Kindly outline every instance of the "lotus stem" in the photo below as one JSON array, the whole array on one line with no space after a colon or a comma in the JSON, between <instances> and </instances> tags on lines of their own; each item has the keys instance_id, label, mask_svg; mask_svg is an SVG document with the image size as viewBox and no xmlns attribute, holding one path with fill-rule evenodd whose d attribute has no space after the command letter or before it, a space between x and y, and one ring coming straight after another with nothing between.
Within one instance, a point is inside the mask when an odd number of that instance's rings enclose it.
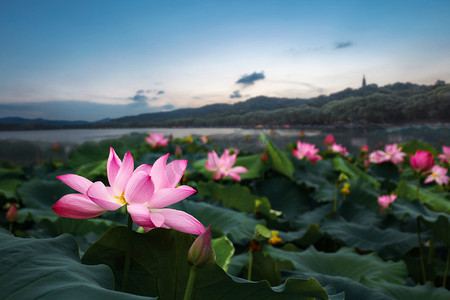
<instances>
[{"instance_id":1,"label":"lotus stem","mask_svg":"<svg viewBox=\"0 0 450 300\"><path fill-rule=\"evenodd\" d=\"M9 227L9 232L13 234L13 222L10 222Z\"/></svg>"},{"instance_id":2,"label":"lotus stem","mask_svg":"<svg viewBox=\"0 0 450 300\"><path fill-rule=\"evenodd\" d=\"M192 299L193 289L196 275L197 271L197 267L193 266L191 266L188 281L183 299L185 300L189 300Z\"/></svg>"},{"instance_id":3,"label":"lotus stem","mask_svg":"<svg viewBox=\"0 0 450 300\"><path fill-rule=\"evenodd\" d=\"M419 195L420 181L421 177L420 179L420 174L418 174L417 186L416 191L416 199L419 199Z\"/></svg>"},{"instance_id":4,"label":"lotus stem","mask_svg":"<svg viewBox=\"0 0 450 300\"><path fill-rule=\"evenodd\" d=\"M434 247L435 241L434 234L432 234L430 238L430 247L428 259L428 263L431 263L434 256Z\"/></svg>"},{"instance_id":5,"label":"lotus stem","mask_svg":"<svg viewBox=\"0 0 450 300\"><path fill-rule=\"evenodd\" d=\"M421 243L421 239L420 235L421 231L420 222L420 218L417 218L417 232L419 249L420 257L420 262L421 266L423 283L427 282L426 281L426 274L424 261L423 248Z\"/></svg>"},{"instance_id":6,"label":"lotus stem","mask_svg":"<svg viewBox=\"0 0 450 300\"><path fill-rule=\"evenodd\" d=\"M125 257L124 270L122 282L122 289L121 287L122 292L125 292L126 290L128 279L128 275L130 267L131 255L131 238L133 222L130 214L128 214L128 227L127 225L128 230L127 237L126 250Z\"/></svg>"},{"instance_id":7,"label":"lotus stem","mask_svg":"<svg viewBox=\"0 0 450 300\"><path fill-rule=\"evenodd\" d=\"M337 211L337 201L338 191L338 187L336 184L335 188L334 203L333 212L336 213Z\"/></svg>"},{"instance_id":8,"label":"lotus stem","mask_svg":"<svg viewBox=\"0 0 450 300\"><path fill-rule=\"evenodd\" d=\"M249 280L251 280L252 271L253 259L253 255L251 249L249 252L249 264L247 278Z\"/></svg>"},{"instance_id":9,"label":"lotus stem","mask_svg":"<svg viewBox=\"0 0 450 300\"><path fill-rule=\"evenodd\" d=\"M450 259L450 249L449 247L448 251L446 263L446 266L443 279L443 285L442 285L445 289L446 287L446 283L449 271Z\"/></svg>"}]
</instances>

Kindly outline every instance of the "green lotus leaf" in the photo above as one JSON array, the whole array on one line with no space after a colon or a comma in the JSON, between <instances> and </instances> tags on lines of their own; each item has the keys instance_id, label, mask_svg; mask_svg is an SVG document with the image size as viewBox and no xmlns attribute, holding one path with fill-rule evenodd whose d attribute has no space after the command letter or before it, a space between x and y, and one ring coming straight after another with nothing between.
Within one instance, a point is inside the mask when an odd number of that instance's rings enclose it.
<instances>
[{"instance_id":1,"label":"green lotus leaf","mask_svg":"<svg viewBox=\"0 0 450 300\"><path fill-rule=\"evenodd\" d=\"M212 246L215 252L216 256L216 262L225 272L227 271L232 258L235 252L235 249L232 242L224 235L223 237L212 239Z\"/></svg>"},{"instance_id":2,"label":"green lotus leaf","mask_svg":"<svg viewBox=\"0 0 450 300\"><path fill-rule=\"evenodd\" d=\"M263 134L259 138L267 145L266 150L271 160L271 168L276 171L290 178L294 177L293 176L294 170L294 166L291 160L287 157L285 153L280 150Z\"/></svg>"},{"instance_id":3,"label":"green lotus leaf","mask_svg":"<svg viewBox=\"0 0 450 300\"><path fill-rule=\"evenodd\" d=\"M190 266L187 261L187 255L189 248L194 240L193 236L171 230L156 229L144 234L133 232L124 227L117 227L108 231L93 245L87 250L82 259L83 264L106 264L111 268L115 276L117 285L121 282L125 251L127 247L131 247L131 264L127 286L128 292L141 295L156 297L163 299L182 299L189 274ZM313 278L290 278L282 285L271 288L267 281L252 282L239 278L229 276L216 263L210 263L198 270L194 285L194 299L242 298L244 294L247 299L265 298L276 299L310 299L314 297L327 300L328 294L321 285ZM130 243L123 243L126 239Z\"/></svg>"},{"instance_id":4,"label":"green lotus leaf","mask_svg":"<svg viewBox=\"0 0 450 300\"><path fill-rule=\"evenodd\" d=\"M184 211L192 215L200 221L204 226L212 225L213 230L219 230L229 237L234 243L242 241L246 243L253 238L255 228L257 224L265 224L265 220L257 220L250 217L247 214L220 207L205 203L196 202L187 200L183 200L170 207Z\"/></svg>"},{"instance_id":5,"label":"green lotus leaf","mask_svg":"<svg viewBox=\"0 0 450 300\"><path fill-rule=\"evenodd\" d=\"M437 212L442 212L450 215L450 201L445 198L445 194L438 194L434 192L432 188L425 188L421 187L419 190L419 200L424 204L433 210ZM394 192L396 195L405 197L411 201L417 199L416 195L417 187L405 181L399 181L397 188Z\"/></svg>"},{"instance_id":6,"label":"green lotus leaf","mask_svg":"<svg viewBox=\"0 0 450 300\"><path fill-rule=\"evenodd\" d=\"M65 234L56 238L42 239L20 238L14 237L4 230L0 230L0 269L3 280L0 281L1 298L8 299L127 299L131 300L138 299L150 299L139 296L114 291L114 277L109 267L102 265L88 266L80 263L78 248L75 240L72 236Z\"/></svg>"}]
</instances>

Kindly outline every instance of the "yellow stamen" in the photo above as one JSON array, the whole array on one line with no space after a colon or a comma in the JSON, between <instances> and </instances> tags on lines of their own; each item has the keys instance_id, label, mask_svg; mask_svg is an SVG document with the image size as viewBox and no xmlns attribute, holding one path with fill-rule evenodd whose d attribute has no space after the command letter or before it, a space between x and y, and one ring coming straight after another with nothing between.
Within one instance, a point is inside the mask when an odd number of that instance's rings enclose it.
<instances>
[{"instance_id":1,"label":"yellow stamen","mask_svg":"<svg viewBox=\"0 0 450 300\"><path fill-rule=\"evenodd\" d=\"M116 199L118 199L119 203L123 205L125 205L127 203L124 196L124 191L119 198L119 196L115 196Z\"/></svg>"}]
</instances>

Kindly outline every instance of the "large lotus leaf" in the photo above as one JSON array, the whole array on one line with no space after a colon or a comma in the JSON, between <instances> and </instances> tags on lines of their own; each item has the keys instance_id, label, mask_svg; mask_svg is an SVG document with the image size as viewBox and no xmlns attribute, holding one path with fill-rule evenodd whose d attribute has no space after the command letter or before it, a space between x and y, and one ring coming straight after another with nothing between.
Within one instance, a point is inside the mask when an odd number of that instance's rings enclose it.
<instances>
[{"instance_id":1,"label":"large lotus leaf","mask_svg":"<svg viewBox=\"0 0 450 300\"><path fill-rule=\"evenodd\" d=\"M380 208L377 202L377 198L379 195L379 188L371 184L362 177L355 177L357 178L352 178L347 182L350 183L350 194L346 196L346 201L351 202L357 203L364 206L368 209L376 212Z\"/></svg>"},{"instance_id":2,"label":"large lotus leaf","mask_svg":"<svg viewBox=\"0 0 450 300\"><path fill-rule=\"evenodd\" d=\"M283 260L273 259L269 254L264 255L263 251L256 251L252 253L253 258L253 262L251 276L251 280L268 280L272 287L278 285L282 283L281 274L281 270L294 270L293 263L288 260ZM248 264L247 267L248 270Z\"/></svg>"},{"instance_id":3,"label":"large lotus leaf","mask_svg":"<svg viewBox=\"0 0 450 300\"><path fill-rule=\"evenodd\" d=\"M377 164L371 164L369 170L368 168L368 173L373 177L381 181L385 180L398 181L400 176L399 175L399 171L397 166L391 163L381 163Z\"/></svg>"},{"instance_id":4,"label":"large lotus leaf","mask_svg":"<svg viewBox=\"0 0 450 300\"><path fill-rule=\"evenodd\" d=\"M295 158L293 158L295 170L294 177L297 183L304 183L306 186L318 189L321 186L330 182L335 182L337 179L336 171L334 169L332 161L328 160L321 160L314 163L310 162L306 159L299 160Z\"/></svg>"},{"instance_id":5,"label":"large lotus leaf","mask_svg":"<svg viewBox=\"0 0 450 300\"><path fill-rule=\"evenodd\" d=\"M320 203L323 202L333 202L336 196L339 200L341 198L339 194L339 190L336 184L336 183L325 182L320 185L318 189L315 190L314 195L315 200Z\"/></svg>"},{"instance_id":6,"label":"large lotus leaf","mask_svg":"<svg viewBox=\"0 0 450 300\"><path fill-rule=\"evenodd\" d=\"M440 287L434 287L433 283L427 282L423 285L418 285L413 287L407 286L400 286L395 284L391 284L387 282L380 286L384 293L390 295L396 299L401 300L421 300L425 299L430 300L446 300L450 299L450 291L444 288Z\"/></svg>"},{"instance_id":7,"label":"large lotus leaf","mask_svg":"<svg viewBox=\"0 0 450 300\"><path fill-rule=\"evenodd\" d=\"M434 234L440 238L443 242L447 244L448 247L450 247L450 219L448 215L439 215L437 221L435 222L430 222L424 221L427 226L432 230Z\"/></svg>"},{"instance_id":8,"label":"large lotus leaf","mask_svg":"<svg viewBox=\"0 0 450 300\"><path fill-rule=\"evenodd\" d=\"M381 292L366 286L356 281L349 278L338 276L327 275L315 273L314 278L318 280L323 286L328 285L332 285L335 289L336 292L345 292L345 299L348 300L391 300L395 299ZM284 277L297 277L306 276L305 273L300 272L296 271L284 271L283 273Z\"/></svg>"},{"instance_id":9,"label":"large lotus leaf","mask_svg":"<svg viewBox=\"0 0 450 300\"><path fill-rule=\"evenodd\" d=\"M287 157L285 153L280 150L263 134L260 137L261 140L266 143L266 150L271 160L271 168L276 171L290 178L292 178L294 171L294 166L291 160Z\"/></svg>"},{"instance_id":10,"label":"large lotus leaf","mask_svg":"<svg viewBox=\"0 0 450 300\"><path fill-rule=\"evenodd\" d=\"M21 223L31 220L35 222L44 224L53 234L58 235L64 233L71 233L75 235L84 235L90 232L100 235L106 230L112 227L120 225L121 222L102 218L84 219L70 219L60 217L50 209L58 199L64 195L70 193L76 192L63 183L56 180L47 180L33 179L23 184L19 187L18 192L25 206L25 208L19 210L18 222Z\"/></svg>"},{"instance_id":11,"label":"large lotus leaf","mask_svg":"<svg viewBox=\"0 0 450 300\"><path fill-rule=\"evenodd\" d=\"M84 164L79 166L74 173L80 176L90 179L91 181L95 181L100 180L104 178L106 178L107 173L106 170L107 160L105 159L106 160L101 160L89 163Z\"/></svg>"},{"instance_id":12,"label":"large lotus leaf","mask_svg":"<svg viewBox=\"0 0 450 300\"><path fill-rule=\"evenodd\" d=\"M129 151L133 154L139 152L144 141L144 134L132 133L117 139L107 139L96 142L90 141L84 143L70 153L67 162L68 166L75 169L82 165L104 160L108 158L110 147L112 147L122 160L124 154Z\"/></svg>"},{"instance_id":13,"label":"large lotus leaf","mask_svg":"<svg viewBox=\"0 0 450 300\"><path fill-rule=\"evenodd\" d=\"M311 224L307 225L301 224L297 231L291 231L287 232L279 231L279 236L282 240L283 243L290 242L294 242L304 247L306 247L320 240L324 234L321 228L318 224Z\"/></svg>"},{"instance_id":14,"label":"large lotus leaf","mask_svg":"<svg viewBox=\"0 0 450 300\"><path fill-rule=\"evenodd\" d=\"M374 187L379 188L380 184L375 178L370 176L366 172L355 165L348 162L343 159L339 156L336 157L332 159L334 167L336 170L344 173L351 178L360 177L374 186Z\"/></svg>"},{"instance_id":15,"label":"large lotus leaf","mask_svg":"<svg viewBox=\"0 0 450 300\"><path fill-rule=\"evenodd\" d=\"M436 212L442 212L450 215L450 201L445 198L445 194L440 194L434 193L432 189L425 188L421 187L419 190L419 199L422 203L426 205ZM397 188L394 192L396 195L405 197L410 200L414 200L417 199L416 194L417 188L416 186L404 181L399 181Z\"/></svg>"},{"instance_id":16,"label":"large lotus leaf","mask_svg":"<svg viewBox=\"0 0 450 300\"><path fill-rule=\"evenodd\" d=\"M133 232L124 227L117 227L107 232L93 245L87 250L82 259L83 263L90 264L105 264L111 267L115 276L117 285L122 281L124 254L129 245L131 252L131 262L130 271L128 276L127 289L131 293L149 296L157 296L161 299L182 299L189 274L190 266L187 261L187 253L194 239L191 235L178 232L172 230L156 229L144 234ZM288 279L283 285L271 288L267 281L251 282L242 279L228 276L216 263L210 263L198 270L194 285L193 299L243 298L250 299L264 298L277 299L309 299L315 297L325 299L329 298L326 292L313 278L303 279ZM123 243L126 239L130 243Z\"/></svg>"},{"instance_id":17,"label":"large lotus leaf","mask_svg":"<svg viewBox=\"0 0 450 300\"><path fill-rule=\"evenodd\" d=\"M432 211L425 206L418 200L409 201L402 197L399 197L396 201L392 203L392 212L398 219L402 219L408 216L414 219L419 218L419 217L428 222L435 222L440 214Z\"/></svg>"},{"instance_id":18,"label":"large lotus leaf","mask_svg":"<svg viewBox=\"0 0 450 300\"><path fill-rule=\"evenodd\" d=\"M405 263L401 261L397 262L385 261L381 259L374 253L366 255L358 255L355 250L350 248L342 248L334 253L327 253L318 251L312 246L302 252L291 252L272 247L265 247L273 258L278 258L282 260L288 260L292 261L296 270L307 273L315 273L334 276L346 277L376 289L385 282L389 282L402 285L406 284L406 278L408 273Z\"/></svg>"},{"instance_id":19,"label":"large lotus leaf","mask_svg":"<svg viewBox=\"0 0 450 300\"><path fill-rule=\"evenodd\" d=\"M63 235L56 238L45 239L17 238L0 229L0 273L0 291L3 299L131 299L145 299L142 297L113 291L114 287L114 277L110 269L104 265L88 266L80 263L78 247L73 237L69 235Z\"/></svg>"},{"instance_id":20,"label":"large lotus leaf","mask_svg":"<svg viewBox=\"0 0 450 300\"><path fill-rule=\"evenodd\" d=\"M77 193L75 191L63 183L55 179L53 180L42 180L36 178L22 184L18 189L18 193L25 207L29 208L33 208L45 210L50 210L52 206L56 203L56 201L66 194L71 193Z\"/></svg>"},{"instance_id":21,"label":"large lotus leaf","mask_svg":"<svg viewBox=\"0 0 450 300\"><path fill-rule=\"evenodd\" d=\"M184 200L172 205L172 208L178 209L186 212L194 216L205 226L212 225L214 231L218 229L229 237L235 243L243 240L247 242L253 238L255 228L257 224L265 224L264 220L257 220L250 217L247 214L220 207L205 203L195 202L187 200Z\"/></svg>"},{"instance_id":22,"label":"large lotus leaf","mask_svg":"<svg viewBox=\"0 0 450 300\"><path fill-rule=\"evenodd\" d=\"M368 209L364 206L357 203L353 201L345 201L340 208L339 215L343 217L346 221L368 226L381 226L382 221L379 217L379 212L375 212Z\"/></svg>"},{"instance_id":23,"label":"large lotus leaf","mask_svg":"<svg viewBox=\"0 0 450 300\"><path fill-rule=\"evenodd\" d=\"M232 242L224 235L223 237L212 239L212 246L215 252L216 256L216 263L226 271L227 271L228 268L232 258L235 252L235 249Z\"/></svg>"},{"instance_id":24,"label":"large lotus leaf","mask_svg":"<svg viewBox=\"0 0 450 300\"><path fill-rule=\"evenodd\" d=\"M270 215L270 209L271 209L269 200L265 197L263 197L252 194L249 188L240 184L228 185L224 185L211 181L207 182L199 182L198 187L198 193L202 196L208 196L212 197L214 201L220 201L224 207L230 207L242 212L251 213L255 212L256 201L259 201L258 211L264 215Z\"/></svg>"},{"instance_id":25,"label":"large lotus leaf","mask_svg":"<svg viewBox=\"0 0 450 300\"><path fill-rule=\"evenodd\" d=\"M435 158L439 153L439 151L435 148L429 144L427 143L422 142L416 139L414 139L402 144L401 143L402 149L402 151L406 153L413 154L418 150L426 151L430 152Z\"/></svg>"},{"instance_id":26,"label":"large lotus leaf","mask_svg":"<svg viewBox=\"0 0 450 300\"><path fill-rule=\"evenodd\" d=\"M420 218L433 232L436 235L445 243L450 246L450 219L449 215L445 214L441 214L434 212L430 210L422 204L419 200L409 201L404 201L400 198L392 204L392 212L397 218L402 219L406 216L409 216L414 219Z\"/></svg>"},{"instance_id":27,"label":"large lotus leaf","mask_svg":"<svg viewBox=\"0 0 450 300\"><path fill-rule=\"evenodd\" d=\"M307 192L301 187L297 185L289 179L282 177L274 177L257 183L255 194L267 197L270 201L272 209L283 212L288 219L293 220L304 212L311 210L311 202Z\"/></svg>"},{"instance_id":28,"label":"large lotus leaf","mask_svg":"<svg viewBox=\"0 0 450 300\"><path fill-rule=\"evenodd\" d=\"M23 171L19 169L8 169L0 168L0 195L3 195L5 198L10 199L16 199L17 197L16 190L18 186L22 183L24 175Z\"/></svg>"},{"instance_id":29,"label":"large lotus leaf","mask_svg":"<svg viewBox=\"0 0 450 300\"><path fill-rule=\"evenodd\" d=\"M353 247L363 251L376 251L379 255L385 259L400 259L404 253L417 246L417 235L414 233L402 232L395 229L381 229L369 224L362 224L358 222L347 222L344 218L335 216L324 220L321 229L326 232L332 237L343 241L346 246Z\"/></svg>"},{"instance_id":30,"label":"large lotus leaf","mask_svg":"<svg viewBox=\"0 0 450 300\"><path fill-rule=\"evenodd\" d=\"M248 171L247 173L241 173L240 176L242 180L259 178L264 170L265 166L261 159L261 154L255 154L248 156L237 156L236 162L234 166L241 166L245 167ZM204 158L193 162L192 165L196 170L202 174L207 178L213 178L213 172L206 169L205 164L208 158ZM229 177L224 178L231 180Z\"/></svg>"}]
</instances>

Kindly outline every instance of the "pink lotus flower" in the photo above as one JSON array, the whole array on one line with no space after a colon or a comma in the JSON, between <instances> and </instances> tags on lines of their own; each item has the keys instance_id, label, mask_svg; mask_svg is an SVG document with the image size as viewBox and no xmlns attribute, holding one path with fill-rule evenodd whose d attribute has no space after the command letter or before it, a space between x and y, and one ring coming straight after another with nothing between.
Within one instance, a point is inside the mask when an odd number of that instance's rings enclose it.
<instances>
[{"instance_id":1,"label":"pink lotus flower","mask_svg":"<svg viewBox=\"0 0 450 300\"><path fill-rule=\"evenodd\" d=\"M390 161L395 164L397 164L404 161L403 157L406 156L406 153L402 152L401 153L402 147L398 147L397 143L393 143L395 144L386 145L385 147L385 151L379 150L372 152L369 156L369 158L370 162L375 163L380 163Z\"/></svg>"},{"instance_id":2,"label":"pink lotus flower","mask_svg":"<svg viewBox=\"0 0 450 300\"><path fill-rule=\"evenodd\" d=\"M152 148L160 147L164 147L168 145L169 139L170 138L164 138L164 134L161 134L152 132L149 137L145 137L146 142L149 143Z\"/></svg>"},{"instance_id":3,"label":"pink lotus flower","mask_svg":"<svg viewBox=\"0 0 450 300\"><path fill-rule=\"evenodd\" d=\"M426 184L431 182L434 181L439 185L447 185L449 181L449 177L446 175L448 170L445 168L438 165L434 165L431 169L431 173L424 181Z\"/></svg>"},{"instance_id":4,"label":"pink lotus flower","mask_svg":"<svg viewBox=\"0 0 450 300\"><path fill-rule=\"evenodd\" d=\"M205 144L209 143L208 142L208 137L204 135L200 137L201 141Z\"/></svg>"},{"instance_id":5,"label":"pink lotus flower","mask_svg":"<svg viewBox=\"0 0 450 300\"><path fill-rule=\"evenodd\" d=\"M369 151L369 146L366 144L362 146L361 151L361 152L366 153Z\"/></svg>"},{"instance_id":6,"label":"pink lotus flower","mask_svg":"<svg viewBox=\"0 0 450 300\"><path fill-rule=\"evenodd\" d=\"M443 154L438 155L439 160L440 158L441 163L449 163L450 161L450 147L448 146L443 146L442 149Z\"/></svg>"},{"instance_id":7,"label":"pink lotus flower","mask_svg":"<svg viewBox=\"0 0 450 300\"><path fill-rule=\"evenodd\" d=\"M349 154L345 146L344 148L341 144L337 144L335 143L330 146L330 150L335 153L338 153L344 155L344 156Z\"/></svg>"},{"instance_id":8,"label":"pink lotus flower","mask_svg":"<svg viewBox=\"0 0 450 300\"><path fill-rule=\"evenodd\" d=\"M169 153L157 159L153 166L143 164L134 170L134 162L131 153L126 153L122 162L111 146L107 166L107 176L111 187L107 187L100 181L93 183L87 179L73 174L58 176L59 179L81 193L65 195L53 206L53 210L60 216L78 219L83 219L97 216L109 210L115 210L127 204L127 210L136 224L143 227L147 231L155 227L170 228L192 234L200 234L205 230L204 226L195 218L184 212L172 209L162 208L175 203L193 194L195 190L188 186L183 186L176 187L186 169L187 161L183 160L178 160L166 165Z\"/></svg>"},{"instance_id":9,"label":"pink lotus flower","mask_svg":"<svg viewBox=\"0 0 450 300\"><path fill-rule=\"evenodd\" d=\"M294 156L298 159L301 159L306 158L310 161L314 163L317 161L322 159L323 158L319 155L316 154L319 152L319 149L315 148L315 145L304 142L298 141L297 144L297 149L293 149L292 152Z\"/></svg>"},{"instance_id":10,"label":"pink lotus flower","mask_svg":"<svg viewBox=\"0 0 450 300\"><path fill-rule=\"evenodd\" d=\"M410 154L410 163L412 168L418 173L423 173L428 171L433 167L434 163L434 159L431 153L427 151L417 150L417 151L414 155Z\"/></svg>"},{"instance_id":11,"label":"pink lotus flower","mask_svg":"<svg viewBox=\"0 0 450 300\"><path fill-rule=\"evenodd\" d=\"M227 176L237 181L241 181L239 174L248 172L247 168L240 166L234 167L232 166L236 163L237 151L231 156L229 149L226 149L220 158L218 156L216 152L214 151L208 153L208 159L205 165L206 169L210 171L214 172L214 179L218 180Z\"/></svg>"},{"instance_id":12,"label":"pink lotus flower","mask_svg":"<svg viewBox=\"0 0 450 300\"><path fill-rule=\"evenodd\" d=\"M385 147L385 151L389 159L392 163L397 164L404 161L403 157L406 156L406 153L402 152L401 153L402 147L398 147L397 143L393 143L395 144L386 145Z\"/></svg>"},{"instance_id":13,"label":"pink lotus flower","mask_svg":"<svg viewBox=\"0 0 450 300\"><path fill-rule=\"evenodd\" d=\"M396 200L397 196L398 195L392 194L391 195L387 195L379 196L377 199L378 202L381 207L380 210L384 210L388 208L390 204L394 202Z\"/></svg>"},{"instance_id":14,"label":"pink lotus flower","mask_svg":"<svg viewBox=\"0 0 450 300\"><path fill-rule=\"evenodd\" d=\"M326 146L331 146L335 143L335 139L333 135L329 134L325 137L324 141L323 141Z\"/></svg>"}]
</instances>

